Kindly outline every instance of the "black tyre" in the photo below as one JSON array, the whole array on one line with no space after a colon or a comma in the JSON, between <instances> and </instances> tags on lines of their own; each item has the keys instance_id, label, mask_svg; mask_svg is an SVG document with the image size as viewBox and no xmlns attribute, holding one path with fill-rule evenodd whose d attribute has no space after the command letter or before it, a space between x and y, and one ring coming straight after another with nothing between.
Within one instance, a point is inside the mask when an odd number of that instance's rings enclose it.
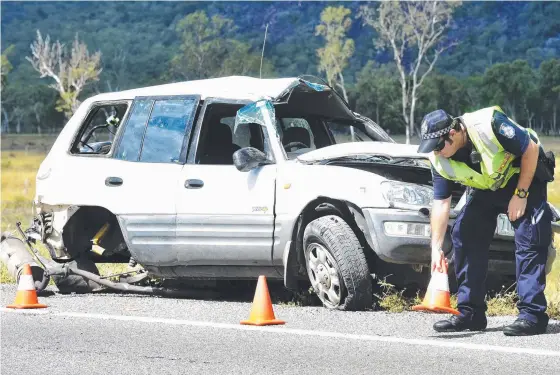
<instances>
[{"instance_id":1,"label":"black tyre","mask_svg":"<svg viewBox=\"0 0 560 375\"><path fill-rule=\"evenodd\" d=\"M52 278L60 293L64 294L75 293L88 293L100 288L102 286L95 282L78 275L58 276L53 275ZM86 258L78 258L70 262L70 267L90 272L99 275L99 271L94 262Z\"/></svg>"},{"instance_id":2,"label":"black tyre","mask_svg":"<svg viewBox=\"0 0 560 375\"><path fill-rule=\"evenodd\" d=\"M365 255L358 239L350 227L341 217L333 215L321 217L310 222L305 229L303 239L303 248L305 256L307 273L313 289L325 307L332 309L347 310L364 310L372 307L373 300L372 281Z\"/></svg>"}]
</instances>

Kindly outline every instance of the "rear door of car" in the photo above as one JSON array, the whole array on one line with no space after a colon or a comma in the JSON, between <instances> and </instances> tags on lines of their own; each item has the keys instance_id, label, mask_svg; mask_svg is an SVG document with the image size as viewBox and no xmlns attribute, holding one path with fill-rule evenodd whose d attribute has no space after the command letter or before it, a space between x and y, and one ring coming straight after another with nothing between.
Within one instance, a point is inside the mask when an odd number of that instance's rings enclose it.
<instances>
[{"instance_id":1,"label":"rear door of car","mask_svg":"<svg viewBox=\"0 0 560 375\"><path fill-rule=\"evenodd\" d=\"M111 202L109 209L117 215L131 252L136 259L146 265L170 263L175 259L174 243L176 238L176 214L175 191L186 157L186 150L200 98L199 96L155 96L151 97L136 97L112 156L112 163L105 169L102 177Z\"/></svg>"}]
</instances>

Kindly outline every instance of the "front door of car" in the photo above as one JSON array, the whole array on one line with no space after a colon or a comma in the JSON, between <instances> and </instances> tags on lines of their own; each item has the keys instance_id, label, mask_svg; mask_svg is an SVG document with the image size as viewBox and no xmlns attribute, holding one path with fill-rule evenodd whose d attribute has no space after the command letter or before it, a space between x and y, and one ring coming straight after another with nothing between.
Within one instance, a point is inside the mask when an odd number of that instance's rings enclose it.
<instances>
[{"instance_id":1,"label":"front door of car","mask_svg":"<svg viewBox=\"0 0 560 375\"><path fill-rule=\"evenodd\" d=\"M199 100L199 96L171 96L169 97L137 97L134 101L121 136L117 142L112 158L103 175L105 190L109 192L111 204L108 208L117 215L131 254L143 265L157 265L172 262L175 258L174 241L175 243L176 213L175 191L186 157L186 149Z\"/></svg>"},{"instance_id":2,"label":"front door of car","mask_svg":"<svg viewBox=\"0 0 560 375\"><path fill-rule=\"evenodd\" d=\"M236 112L242 105L219 103L207 104L194 132L187 162L183 167L177 193L177 255L182 263L189 265L260 266L270 266L273 241L276 168L275 164L260 166L248 172L239 172L233 164L233 153L243 147L251 146L270 154L264 139L263 127L256 124L245 124L234 127Z\"/></svg>"}]
</instances>

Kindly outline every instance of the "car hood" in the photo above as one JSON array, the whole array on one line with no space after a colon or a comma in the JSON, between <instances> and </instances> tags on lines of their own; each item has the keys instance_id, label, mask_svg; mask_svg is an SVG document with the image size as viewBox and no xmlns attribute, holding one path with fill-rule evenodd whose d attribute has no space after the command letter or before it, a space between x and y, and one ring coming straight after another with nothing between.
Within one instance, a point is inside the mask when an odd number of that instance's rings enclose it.
<instances>
[{"instance_id":1,"label":"car hood","mask_svg":"<svg viewBox=\"0 0 560 375\"><path fill-rule=\"evenodd\" d=\"M298 160L304 162L313 162L322 161L330 159L348 156L356 156L360 155L369 156L369 155L410 158L415 159L428 159L428 154L421 153L417 153L418 145L412 145L384 142L349 142L329 146L305 153L297 157Z\"/></svg>"}]
</instances>

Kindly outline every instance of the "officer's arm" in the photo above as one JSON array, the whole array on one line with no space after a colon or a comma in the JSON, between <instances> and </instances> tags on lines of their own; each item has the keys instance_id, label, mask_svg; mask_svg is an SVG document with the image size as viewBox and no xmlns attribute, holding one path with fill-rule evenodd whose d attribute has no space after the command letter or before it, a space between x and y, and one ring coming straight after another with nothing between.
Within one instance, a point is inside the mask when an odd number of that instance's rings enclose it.
<instances>
[{"instance_id":1,"label":"officer's arm","mask_svg":"<svg viewBox=\"0 0 560 375\"><path fill-rule=\"evenodd\" d=\"M444 237L446 232L449 217L451 202L451 197L452 183L438 174L432 166L432 171L434 194L434 199L432 205L432 210L430 220L432 236L432 252L437 252L442 249Z\"/></svg>"},{"instance_id":2,"label":"officer's arm","mask_svg":"<svg viewBox=\"0 0 560 375\"><path fill-rule=\"evenodd\" d=\"M534 176L537 165L539 152L539 147L529 136L529 144L526 149L522 156L521 160L520 173L517 188L522 189L528 190L529 186L530 186Z\"/></svg>"},{"instance_id":3,"label":"officer's arm","mask_svg":"<svg viewBox=\"0 0 560 375\"><path fill-rule=\"evenodd\" d=\"M517 188L527 190L531 184L536 170L539 152L539 147L531 138L527 130L517 124L506 116L503 112L495 111L492 122L494 134L504 149L517 157L521 157L520 174Z\"/></svg>"},{"instance_id":4,"label":"officer's arm","mask_svg":"<svg viewBox=\"0 0 560 375\"><path fill-rule=\"evenodd\" d=\"M432 253L442 250L444 238L446 233L448 224L450 211L451 201L451 197L443 199L434 199L432 206L431 221L432 240L431 243Z\"/></svg>"}]
</instances>

